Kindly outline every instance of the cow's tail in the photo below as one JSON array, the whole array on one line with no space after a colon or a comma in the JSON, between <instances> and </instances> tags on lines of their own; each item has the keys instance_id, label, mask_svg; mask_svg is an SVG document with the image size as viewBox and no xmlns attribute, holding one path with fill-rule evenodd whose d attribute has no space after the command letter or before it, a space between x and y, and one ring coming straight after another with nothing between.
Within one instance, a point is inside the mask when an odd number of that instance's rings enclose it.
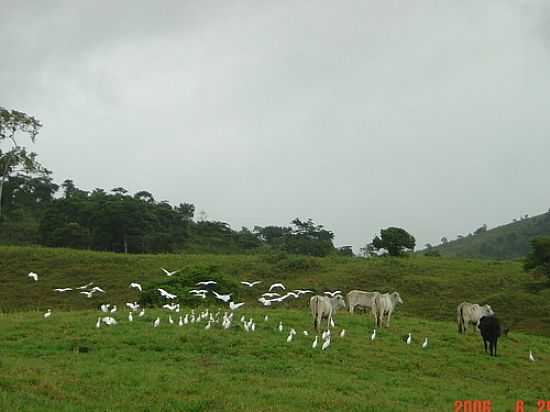
<instances>
[{"instance_id":1,"label":"cow's tail","mask_svg":"<svg viewBox=\"0 0 550 412\"><path fill-rule=\"evenodd\" d=\"M315 297L316 301L316 308L314 320L314 327L317 331L319 326L320 326L318 321L319 315L319 297L317 296Z\"/></svg>"},{"instance_id":2,"label":"cow's tail","mask_svg":"<svg viewBox=\"0 0 550 412\"><path fill-rule=\"evenodd\" d=\"M457 312L458 333L463 333L464 329L464 324L463 309L463 305L461 304L458 309Z\"/></svg>"}]
</instances>

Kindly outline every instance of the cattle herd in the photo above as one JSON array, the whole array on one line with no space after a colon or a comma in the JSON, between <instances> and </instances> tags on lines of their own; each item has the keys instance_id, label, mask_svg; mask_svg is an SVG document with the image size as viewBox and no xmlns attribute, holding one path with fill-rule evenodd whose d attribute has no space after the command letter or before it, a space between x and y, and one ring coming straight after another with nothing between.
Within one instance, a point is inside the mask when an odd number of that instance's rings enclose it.
<instances>
[{"instance_id":1,"label":"cattle herd","mask_svg":"<svg viewBox=\"0 0 550 412\"><path fill-rule=\"evenodd\" d=\"M489 355L496 356L498 338L502 335L507 335L509 329L503 327L489 304L481 305L467 302L463 302L457 306L457 318L458 330L459 334L465 334L468 325L472 325L474 331L478 328L484 344L485 352L489 351ZM348 310L352 315L357 307L370 311L374 318L375 326L380 327L384 326L389 327L391 316L398 304L404 304L398 292L388 293L372 292L353 290L347 294ZM341 294L333 297L316 295L309 300L315 329L319 330L322 320L327 318L328 328L337 309L347 307Z\"/></svg>"}]
</instances>

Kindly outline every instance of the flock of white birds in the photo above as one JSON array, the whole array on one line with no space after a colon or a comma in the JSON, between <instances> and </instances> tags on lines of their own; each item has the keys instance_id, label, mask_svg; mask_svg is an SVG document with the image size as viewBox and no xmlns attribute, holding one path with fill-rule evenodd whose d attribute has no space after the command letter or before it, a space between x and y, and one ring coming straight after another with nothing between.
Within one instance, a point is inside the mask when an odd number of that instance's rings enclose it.
<instances>
[{"instance_id":1,"label":"flock of white birds","mask_svg":"<svg viewBox=\"0 0 550 412\"><path fill-rule=\"evenodd\" d=\"M208 288L216 286L218 282L211 280L196 282L196 285L202 289L195 289L188 291L191 295L205 299L209 293L216 299L228 305L229 312L219 310L214 313L208 309L201 311L192 310L186 313L181 312L180 304L173 302L178 296L161 288L157 289L161 297L171 302L161 306L169 312L167 319L169 324L173 325L177 323L172 317L172 313L176 313L178 318L177 325L181 327L190 324L205 323L204 330L210 330L215 325L220 325L224 329L229 329L234 321L234 312L243 306L245 302L236 303L231 298L231 293L224 294ZM303 296L315 293L311 290L295 289L289 292L283 283L274 283L259 297L258 302L265 306L270 306L274 303L280 303L291 298L297 299ZM110 326L119 323L113 316L118 310L117 306L108 303L101 305L99 309L105 316L99 316L95 325L97 329L101 328L102 324ZM97 286L92 287L95 282L91 282L75 288L67 287L54 289L55 292L63 293L81 289L80 293L90 298L96 293L106 293L103 289ZM127 302L128 314L128 321L133 322L135 313L139 319L145 315L145 308L141 308L137 302ZM243 314L239 322L245 332L254 332L256 328L256 323L253 318L247 319ZM322 344L320 350L327 350L331 344L331 332L329 327L321 335ZM240 281L242 285L251 288L259 285L263 281ZM297 333L294 328L290 328L286 339L287 343L291 343ZM325 295L332 297L344 294L339 290L334 291L324 291ZM170 277L177 274L180 270L170 271L164 268L160 268L163 273ZM128 286L140 292L144 290L138 282L133 282ZM412 342L412 334L408 333L402 340L409 346ZM37 283L39 277L37 273L30 272L27 276ZM311 346L315 350L319 344L319 335L316 335ZM159 328L161 321L160 316L153 321L153 328ZM429 340L426 336L421 345L421 349L427 349ZM50 318L53 310L49 309L42 316L46 319ZM530 362L535 362L534 355L530 349L528 358ZM284 329L283 321L280 321L277 330L282 333ZM371 342L376 339L377 332L375 328L370 337ZM339 334L339 338L345 338L346 330L342 329ZM336 327L332 318L328 321L331 327ZM309 336L309 331L303 330L303 336ZM264 322L269 321L269 315L264 315ZM287 291L284 295L278 292Z\"/></svg>"}]
</instances>

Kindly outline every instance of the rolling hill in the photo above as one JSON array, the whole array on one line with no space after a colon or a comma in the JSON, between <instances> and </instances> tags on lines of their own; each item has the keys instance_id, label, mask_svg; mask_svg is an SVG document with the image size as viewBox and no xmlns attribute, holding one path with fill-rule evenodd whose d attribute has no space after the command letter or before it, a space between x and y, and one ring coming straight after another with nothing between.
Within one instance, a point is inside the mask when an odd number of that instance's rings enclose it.
<instances>
[{"instance_id":1,"label":"rolling hill","mask_svg":"<svg viewBox=\"0 0 550 412\"><path fill-rule=\"evenodd\" d=\"M233 292L238 299L246 301L248 306L259 306L255 299L273 282L283 281L289 288L309 288L319 291L340 289L346 292L353 289L388 291L398 290L405 303L398 310L403 314L424 319L454 321L456 317L456 306L464 300L491 304L500 317L515 330L538 334L550 335L550 286L545 278L536 278L522 271L521 262L416 256L408 258L354 258L338 257L316 258L288 255L132 255L34 247L0 246L0 277L2 284L0 291L0 310L4 312L27 310L45 310L50 307L59 310L96 309L102 303L111 302L123 307L124 303L140 299L140 294L128 287L130 282L142 282L145 297L161 285L183 297L186 289L198 279L216 278L227 285L223 292ZM54 288L79 286L91 281L106 290L106 295L97 294L91 300L74 291L63 294L53 292ZM252 289L241 287L238 280L262 280L264 284ZM307 299L300 299L283 305L305 310ZM161 273L160 267L182 271L170 278ZM183 302L192 305L206 305L215 303L208 298L206 301ZM35 282L25 276L31 271L39 273L39 281Z\"/></svg>"},{"instance_id":2,"label":"rolling hill","mask_svg":"<svg viewBox=\"0 0 550 412\"><path fill-rule=\"evenodd\" d=\"M534 238L540 236L550 236L550 212L516 221L509 224L499 226L478 234L474 234L442 244L432 247L430 251L438 251L442 256L455 257L481 258L483 259L512 259L526 256L530 250L530 241ZM426 253L426 249L418 253Z\"/></svg>"}]
</instances>

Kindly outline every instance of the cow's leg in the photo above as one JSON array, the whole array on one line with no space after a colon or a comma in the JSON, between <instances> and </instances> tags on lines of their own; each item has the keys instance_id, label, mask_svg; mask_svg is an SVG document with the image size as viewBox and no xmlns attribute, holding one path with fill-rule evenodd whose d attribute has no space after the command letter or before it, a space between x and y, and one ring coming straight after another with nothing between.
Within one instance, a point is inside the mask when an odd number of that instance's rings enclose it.
<instances>
[{"instance_id":1,"label":"cow's leg","mask_svg":"<svg viewBox=\"0 0 550 412\"><path fill-rule=\"evenodd\" d=\"M389 311L387 317L386 326L388 327L390 326L390 322L392 313L392 311Z\"/></svg>"},{"instance_id":2,"label":"cow's leg","mask_svg":"<svg viewBox=\"0 0 550 412\"><path fill-rule=\"evenodd\" d=\"M349 305L350 314L352 314L353 316L354 311L354 307L356 307L352 304Z\"/></svg>"},{"instance_id":3,"label":"cow's leg","mask_svg":"<svg viewBox=\"0 0 550 412\"><path fill-rule=\"evenodd\" d=\"M487 339L486 341L484 337L483 341L484 343L484 349L487 354Z\"/></svg>"},{"instance_id":4,"label":"cow's leg","mask_svg":"<svg viewBox=\"0 0 550 412\"><path fill-rule=\"evenodd\" d=\"M493 343L494 356L496 357L497 355L497 345L498 339L495 339Z\"/></svg>"}]
</instances>

